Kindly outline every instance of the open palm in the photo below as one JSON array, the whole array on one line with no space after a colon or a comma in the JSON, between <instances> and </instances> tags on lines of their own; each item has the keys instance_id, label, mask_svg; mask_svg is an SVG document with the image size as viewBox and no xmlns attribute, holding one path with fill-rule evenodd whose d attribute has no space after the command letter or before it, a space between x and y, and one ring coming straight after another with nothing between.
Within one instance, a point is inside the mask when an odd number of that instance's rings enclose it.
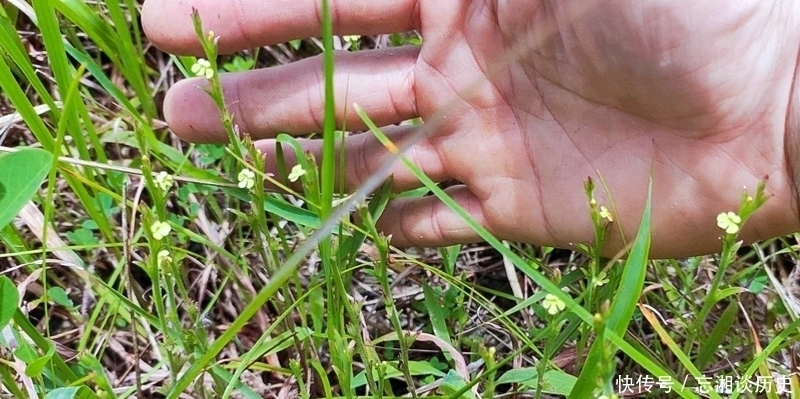
<instances>
[{"instance_id":1,"label":"open palm","mask_svg":"<svg viewBox=\"0 0 800 399\"><path fill-rule=\"evenodd\" d=\"M718 251L721 232L714 221L717 213L737 209L743 186L752 189L765 178L770 199L743 231L747 240L776 236L798 229L786 141L794 79L800 46L800 6L798 2L610 1L397 0L392 2L340 0L332 2L336 34L374 34L418 30L424 39L423 46L337 54L336 78L338 118L350 128L362 125L349 104L357 103L396 140L401 141L412 129L390 125L419 116L434 129L430 135L413 146L407 155L436 181L453 180L461 182L447 191L489 230L501 238L564 247L591 240L593 236L583 184L589 177L598 182L597 201L614 210L615 227L606 251L619 250L635 233L653 176L653 254L661 257ZM161 49L178 53L199 53L190 18L192 6L198 10L207 28L220 37L220 50L232 51L318 35L320 23L317 0L186 0L147 0L143 11L145 31ZM294 64L222 77L228 101L241 128L258 138L268 138L279 132L306 133L319 130L323 116L321 60L314 57ZM478 240L477 235L435 198L393 201L379 226L393 236L395 244L440 245ZM187 79L171 89L165 103L165 115L174 132L191 141L219 141L225 137L211 102L196 86L203 82ZM371 135L355 135L347 141L347 185L354 189L378 167L386 153ZM412 188L420 183L398 163L393 178L398 189ZM273 141L259 142L270 160ZM320 144L310 141L305 144L314 151Z\"/></svg>"}]
</instances>

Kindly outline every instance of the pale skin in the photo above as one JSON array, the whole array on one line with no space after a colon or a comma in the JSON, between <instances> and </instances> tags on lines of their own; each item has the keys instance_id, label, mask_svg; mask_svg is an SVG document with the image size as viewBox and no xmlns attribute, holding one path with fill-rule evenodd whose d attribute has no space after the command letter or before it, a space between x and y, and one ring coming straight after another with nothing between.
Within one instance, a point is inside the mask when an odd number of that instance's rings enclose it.
<instances>
[{"instance_id":1,"label":"pale skin","mask_svg":"<svg viewBox=\"0 0 800 399\"><path fill-rule=\"evenodd\" d=\"M335 33L367 35L417 30L423 38L423 46L337 54L335 83L339 121L354 130L364 126L351 107L356 103L395 140L401 141L411 130L392 125L418 116L434 127L428 137L414 144L407 155L435 181L454 180L462 183L447 190L474 218L499 238L569 248L594 238L583 184L589 176L598 184L597 201L613 210L615 223L604 253L612 256L634 237L643 209L652 170L652 254L660 258L719 252L723 232L714 221L719 212L737 210L744 187L752 191L765 178L770 199L745 225L741 237L747 242L800 231L791 159L799 159L792 143L800 114L795 86L800 45L800 3L793 1L608 1L398 0L388 1L332 0ZM206 28L218 35L223 53L320 35L318 0L148 0L143 7L145 33L160 49L175 53L200 54L190 17L192 8L197 8ZM275 147L270 138L281 132L300 134L319 131L323 113L320 58L273 68L223 76L226 97L241 129L258 139L269 165ZM476 241L480 238L455 214L433 197L392 202L378 225L398 245L436 246ZM163 110L172 131L188 141L223 141L225 136L212 103L199 88L202 78L182 81L169 90ZM386 151L369 133L348 139L345 176L349 190L356 189L385 159ZM420 186L414 176L397 162L393 174L397 191ZM305 141L309 149L319 152L320 143Z\"/></svg>"}]
</instances>

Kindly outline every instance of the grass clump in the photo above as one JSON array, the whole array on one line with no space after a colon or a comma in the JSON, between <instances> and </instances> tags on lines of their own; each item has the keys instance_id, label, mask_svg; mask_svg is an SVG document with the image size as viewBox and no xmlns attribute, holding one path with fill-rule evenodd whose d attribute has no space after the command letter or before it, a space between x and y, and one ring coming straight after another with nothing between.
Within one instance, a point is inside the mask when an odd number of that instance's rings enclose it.
<instances>
[{"instance_id":1,"label":"grass clump","mask_svg":"<svg viewBox=\"0 0 800 399\"><path fill-rule=\"evenodd\" d=\"M798 339L797 307L783 281L790 281L797 248L794 236L743 248L737 238L738 229L764 201L763 187L743 196L740 209L718 220L724 233L719 256L649 261L649 205L625 259L603 259L599 250L614 220L606 205L595 201L593 181L586 181L587 215L595 226L595 242L574 252L499 241L474 221L436 184L397 151L396 155L426 187L411 195L434 195L470 223L488 244L400 251L374 226L393 194L379 177L351 196L338 195L336 142L349 133L334 130L333 49L365 50L381 43L397 45L419 39L415 35L334 38L328 21L321 41L300 41L224 57L217 55L215 36L194 19L204 58L171 57L151 49L139 30L136 1L111 0L103 3L33 1L0 7L0 116L0 149L12 153L0 156L0 396L69 398L190 397L493 397L517 395L536 397L783 397L799 393L793 343ZM278 174L265 174L262 157L226 109L218 70L244 70L277 63L283 58L323 52L326 81L326 113L321 160L304 152L295 138L281 134ZM189 73L207 78L209 95L220 108L229 145L184 145L165 130L158 107L167 84ZM359 107L352 109L389 149L397 149ZM284 151L299 161L295 168L285 166Z\"/></svg>"}]
</instances>

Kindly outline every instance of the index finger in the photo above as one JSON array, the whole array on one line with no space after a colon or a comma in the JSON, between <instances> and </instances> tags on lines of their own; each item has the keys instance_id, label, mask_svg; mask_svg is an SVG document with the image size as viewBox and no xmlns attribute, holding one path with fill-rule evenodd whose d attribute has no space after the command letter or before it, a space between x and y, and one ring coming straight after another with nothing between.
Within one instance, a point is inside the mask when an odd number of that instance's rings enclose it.
<instances>
[{"instance_id":1,"label":"index finger","mask_svg":"<svg viewBox=\"0 0 800 399\"><path fill-rule=\"evenodd\" d=\"M200 54L202 50L195 34L191 17L193 9L197 9L206 30L211 30L220 37L219 48L222 53L274 44L307 37L320 36L321 26L321 0L188 0L184 1L168 0L146 0L142 12L142 22L146 34L155 45L166 52L181 54ZM358 34L366 35L399 32L415 29L418 25L417 0L368 1L360 0L329 0L331 4L331 16L335 35Z\"/></svg>"}]
</instances>

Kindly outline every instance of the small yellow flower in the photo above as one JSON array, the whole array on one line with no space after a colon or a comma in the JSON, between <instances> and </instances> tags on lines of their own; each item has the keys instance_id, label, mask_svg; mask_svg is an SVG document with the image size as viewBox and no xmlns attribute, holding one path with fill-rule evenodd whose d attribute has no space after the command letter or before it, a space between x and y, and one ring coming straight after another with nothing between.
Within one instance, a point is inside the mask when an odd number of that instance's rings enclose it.
<instances>
[{"instance_id":1,"label":"small yellow flower","mask_svg":"<svg viewBox=\"0 0 800 399\"><path fill-rule=\"evenodd\" d=\"M350 44L356 43L360 40L361 36L359 35L345 35L341 38L347 42L352 43Z\"/></svg>"},{"instance_id":2,"label":"small yellow flower","mask_svg":"<svg viewBox=\"0 0 800 399\"><path fill-rule=\"evenodd\" d=\"M155 240L160 240L167 236L171 231L171 226L166 222L157 221L152 224L150 230Z\"/></svg>"},{"instance_id":3,"label":"small yellow flower","mask_svg":"<svg viewBox=\"0 0 800 399\"><path fill-rule=\"evenodd\" d=\"M613 222L613 217L609 210L605 206L601 206L600 208L599 215L600 217L605 219L609 221L609 222Z\"/></svg>"},{"instance_id":4,"label":"small yellow flower","mask_svg":"<svg viewBox=\"0 0 800 399\"><path fill-rule=\"evenodd\" d=\"M157 174L154 178L155 183L161 190L166 192L171 188L174 183L173 177L166 172L162 171Z\"/></svg>"},{"instance_id":5,"label":"small yellow flower","mask_svg":"<svg viewBox=\"0 0 800 399\"><path fill-rule=\"evenodd\" d=\"M719 214L716 219L718 227L724 230L728 234L735 234L740 230L741 217L735 213L730 211L728 212L724 212Z\"/></svg>"},{"instance_id":6,"label":"small yellow flower","mask_svg":"<svg viewBox=\"0 0 800 399\"><path fill-rule=\"evenodd\" d=\"M238 187L248 189L248 190L253 188L255 184L255 174L252 170L248 169L243 169L238 175Z\"/></svg>"},{"instance_id":7,"label":"small yellow flower","mask_svg":"<svg viewBox=\"0 0 800 399\"><path fill-rule=\"evenodd\" d=\"M597 276L593 276L592 279L592 284L597 287L600 287L604 285L609 282L609 280L605 271L601 271Z\"/></svg>"},{"instance_id":8,"label":"small yellow flower","mask_svg":"<svg viewBox=\"0 0 800 399\"><path fill-rule=\"evenodd\" d=\"M211 67L211 63L206 59L200 58L191 68L192 73L199 77L204 77L207 79L211 79L214 75L214 71Z\"/></svg>"},{"instance_id":9,"label":"small yellow flower","mask_svg":"<svg viewBox=\"0 0 800 399\"><path fill-rule=\"evenodd\" d=\"M296 164L292 169L288 176L288 179L292 182L296 182L299 178L307 173L300 164Z\"/></svg>"},{"instance_id":10,"label":"small yellow flower","mask_svg":"<svg viewBox=\"0 0 800 399\"><path fill-rule=\"evenodd\" d=\"M551 294L546 294L542 302L542 305L545 309L550 315L555 315L560 312L564 310L566 306L564 302L557 297Z\"/></svg>"},{"instance_id":11,"label":"small yellow flower","mask_svg":"<svg viewBox=\"0 0 800 399\"><path fill-rule=\"evenodd\" d=\"M166 264L172 262L172 259L168 250L161 250L157 255L157 260L159 265Z\"/></svg>"}]
</instances>

